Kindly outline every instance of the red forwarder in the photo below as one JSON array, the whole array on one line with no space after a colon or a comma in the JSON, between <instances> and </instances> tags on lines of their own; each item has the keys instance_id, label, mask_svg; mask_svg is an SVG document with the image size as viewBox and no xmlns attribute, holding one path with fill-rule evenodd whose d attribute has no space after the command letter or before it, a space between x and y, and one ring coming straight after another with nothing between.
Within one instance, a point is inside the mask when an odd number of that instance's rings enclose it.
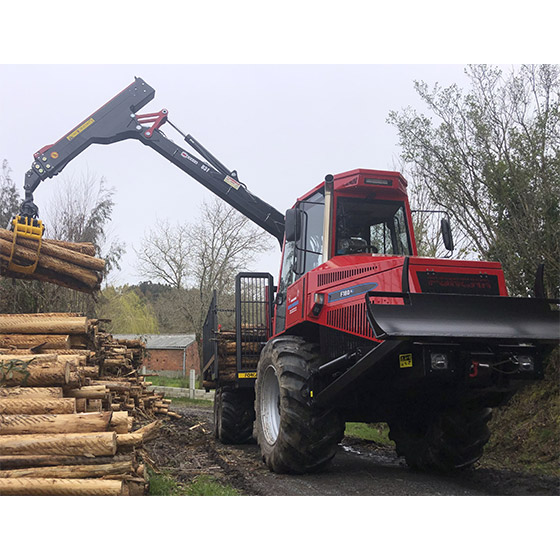
<instances>
[{"instance_id":1,"label":"red forwarder","mask_svg":"<svg viewBox=\"0 0 560 560\"><path fill-rule=\"evenodd\" d=\"M330 176L283 214L252 194L239 178L191 136L185 135L169 121L168 110L138 115L138 111L155 96L155 90L139 77L135 81L58 141L38 151L25 179L25 201L14 223L15 234L29 226L39 227L33 193L42 180L57 175L69 162L91 144L108 144L132 138L151 148L273 235L283 248L279 284L274 287L270 273L242 273L236 280L236 366L234 376L226 375L218 348L219 329L216 297L212 302L203 330L203 372L205 387L216 387L214 415L216 436L226 444L250 441L254 427L264 462L275 472L303 473L323 468L331 460L343 435L345 421L387 422L398 453L413 467L441 471L467 467L478 460L489 437L487 424L493 407L504 405L522 384L542 378L544 356L559 340L558 300L545 299L542 266L537 273L534 298L509 298L500 263L418 257L404 178L399 173L361 169ZM160 130L167 122L176 129L193 151L180 147ZM441 219L445 247L452 253L453 245L448 219Z\"/></svg>"},{"instance_id":2,"label":"red forwarder","mask_svg":"<svg viewBox=\"0 0 560 560\"><path fill-rule=\"evenodd\" d=\"M539 298L509 298L500 263L418 257L404 178L399 173L360 169L330 177L302 198L286 213L286 235L274 320L274 338L265 346L259 363L256 390L257 437L267 464L277 472L307 472L325 464L333 455L346 421L388 422L399 453L412 466L428 470L449 470L474 464L488 440L491 408L505 404L523 383L542 377L543 352L558 340L558 312L551 309L552 301L544 298L541 267L535 289ZM453 250L448 221L443 219L442 231L447 249Z\"/></svg>"}]
</instances>

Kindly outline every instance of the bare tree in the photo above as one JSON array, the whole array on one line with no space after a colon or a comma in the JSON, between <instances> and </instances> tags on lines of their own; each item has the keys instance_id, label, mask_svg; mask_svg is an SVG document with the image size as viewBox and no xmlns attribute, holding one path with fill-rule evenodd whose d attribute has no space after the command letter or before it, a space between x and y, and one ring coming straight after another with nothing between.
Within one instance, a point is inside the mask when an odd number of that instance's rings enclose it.
<instances>
[{"instance_id":1,"label":"bare tree","mask_svg":"<svg viewBox=\"0 0 560 560\"><path fill-rule=\"evenodd\" d=\"M185 224L172 227L167 223L149 232L143 241L141 249L137 253L142 271L148 279L159 281L174 288L173 292L161 296L161 304L168 310L170 306L183 317L184 328L191 328L199 334L214 288L221 296L223 301L232 296L235 276L241 269L248 270L256 256L270 248L269 236L236 210L215 197L210 203L203 202L200 217L196 224Z\"/></svg>"},{"instance_id":2,"label":"bare tree","mask_svg":"<svg viewBox=\"0 0 560 560\"><path fill-rule=\"evenodd\" d=\"M109 187L104 177L98 178L93 174L87 172L78 177L66 177L62 185L55 193L50 203L45 206L45 212L48 236L60 240L75 242L90 242L96 247L96 254L106 261L106 274L114 269L120 269L120 259L125 250L123 244L114 236L109 236L109 229L114 203L113 199L114 189Z\"/></svg>"},{"instance_id":3,"label":"bare tree","mask_svg":"<svg viewBox=\"0 0 560 560\"><path fill-rule=\"evenodd\" d=\"M194 254L192 277L195 287L201 292L206 292L214 288L219 292L225 291L232 285L237 273L244 269L248 269L251 263L256 256L270 248L269 235L264 232L236 210L215 197L211 203L204 202L202 206L200 222L193 227L192 234L194 243L197 248Z\"/></svg>"},{"instance_id":4,"label":"bare tree","mask_svg":"<svg viewBox=\"0 0 560 560\"><path fill-rule=\"evenodd\" d=\"M159 222L155 228L150 229L142 241L140 250L135 250L139 264L139 270L147 279L163 283L177 289L186 288L190 271L189 264L193 250L191 228L189 224L178 224L173 226L167 221Z\"/></svg>"}]
</instances>

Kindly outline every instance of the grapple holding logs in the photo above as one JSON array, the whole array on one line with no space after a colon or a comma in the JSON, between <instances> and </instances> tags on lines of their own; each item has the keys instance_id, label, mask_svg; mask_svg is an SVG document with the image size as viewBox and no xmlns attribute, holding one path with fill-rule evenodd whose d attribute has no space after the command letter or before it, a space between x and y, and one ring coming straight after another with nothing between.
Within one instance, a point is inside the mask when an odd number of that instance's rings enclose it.
<instances>
[{"instance_id":1,"label":"grapple holding logs","mask_svg":"<svg viewBox=\"0 0 560 560\"><path fill-rule=\"evenodd\" d=\"M29 280L37 280L52 283L83 292L92 293L99 290L102 281L105 264L104 260L92 256L95 252L93 245L85 249L86 244L81 243L75 244L68 242L63 243L43 238L44 227L40 221L24 217L16 217L12 223L13 231L0 229L0 273L5 276Z\"/></svg>"}]
</instances>

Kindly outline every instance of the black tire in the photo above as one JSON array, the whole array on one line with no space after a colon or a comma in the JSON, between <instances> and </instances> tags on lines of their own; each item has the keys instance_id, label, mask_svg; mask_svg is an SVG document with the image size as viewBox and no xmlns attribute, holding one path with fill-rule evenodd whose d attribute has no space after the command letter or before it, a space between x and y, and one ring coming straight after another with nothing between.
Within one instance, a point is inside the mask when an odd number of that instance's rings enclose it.
<instances>
[{"instance_id":1,"label":"black tire","mask_svg":"<svg viewBox=\"0 0 560 560\"><path fill-rule=\"evenodd\" d=\"M431 420L404 421L391 423L389 437L395 442L397 454L405 457L407 464L411 467L423 471L448 472L469 467L479 460L483 453L484 445L489 441L490 431L487 425L493 410L490 408L464 409L445 411Z\"/></svg>"},{"instance_id":2,"label":"black tire","mask_svg":"<svg viewBox=\"0 0 560 560\"><path fill-rule=\"evenodd\" d=\"M299 474L316 471L325 467L334 456L344 433L344 422L334 410L316 409L309 406L304 389L312 368L319 363L319 349L316 344L310 343L299 337L284 336L270 340L262 351L258 366L255 403L256 415L256 434L263 460L270 470L279 473L290 473Z\"/></svg>"},{"instance_id":3,"label":"black tire","mask_svg":"<svg viewBox=\"0 0 560 560\"><path fill-rule=\"evenodd\" d=\"M214 436L220 441L225 444L242 444L251 442L253 433L255 415L254 410L254 393L252 390L238 389L237 390L226 387L216 389L214 401Z\"/></svg>"}]
</instances>

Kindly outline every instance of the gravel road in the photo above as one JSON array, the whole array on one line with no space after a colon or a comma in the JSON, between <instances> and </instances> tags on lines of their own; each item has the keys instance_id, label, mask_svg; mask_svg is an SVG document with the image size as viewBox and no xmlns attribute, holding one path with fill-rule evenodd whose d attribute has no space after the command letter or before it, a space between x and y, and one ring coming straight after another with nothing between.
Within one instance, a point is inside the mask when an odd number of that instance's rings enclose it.
<instances>
[{"instance_id":1,"label":"gravel road","mask_svg":"<svg viewBox=\"0 0 560 560\"><path fill-rule=\"evenodd\" d=\"M330 466L323 472L298 476L273 474L262 464L257 444L226 446L215 440L212 434L212 410L208 408L172 406L173 410L181 414L181 419L166 420L159 438L147 445L148 453L158 468L164 468L182 482L187 482L202 474L208 474L236 488L243 495L290 496L500 496L508 495L527 496L560 495L560 487L558 478L522 474L504 470L480 468L447 476L438 476L412 471L394 452L393 448L379 445L362 440L345 438Z\"/></svg>"}]
</instances>

